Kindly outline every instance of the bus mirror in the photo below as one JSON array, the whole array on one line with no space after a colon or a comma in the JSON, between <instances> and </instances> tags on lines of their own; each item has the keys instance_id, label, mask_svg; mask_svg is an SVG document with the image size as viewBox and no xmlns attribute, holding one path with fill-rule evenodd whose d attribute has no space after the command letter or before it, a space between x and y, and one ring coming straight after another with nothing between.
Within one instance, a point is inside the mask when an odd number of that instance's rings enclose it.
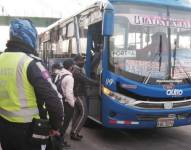
<instances>
[{"instance_id":1,"label":"bus mirror","mask_svg":"<svg viewBox=\"0 0 191 150\"><path fill-rule=\"evenodd\" d=\"M113 33L114 15L114 13L112 5L109 3L105 6L103 13L103 18L102 31L102 35L105 36L111 36Z\"/></svg>"}]
</instances>

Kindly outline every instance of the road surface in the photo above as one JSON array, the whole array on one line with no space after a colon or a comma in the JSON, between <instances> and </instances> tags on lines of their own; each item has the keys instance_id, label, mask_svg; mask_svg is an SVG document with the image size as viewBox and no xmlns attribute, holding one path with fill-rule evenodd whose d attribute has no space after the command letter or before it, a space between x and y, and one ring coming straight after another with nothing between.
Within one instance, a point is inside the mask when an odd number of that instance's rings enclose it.
<instances>
[{"instance_id":1,"label":"road surface","mask_svg":"<svg viewBox=\"0 0 191 150\"><path fill-rule=\"evenodd\" d=\"M178 127L174 128L167 128L140 130L130 130L122 131L110 129L107 129L100 126L96 126L92 128L83 128L82 133L84 137L81 142L77 141L71 141L68 134L67 137L68 140L72 146L71 150L190 150L191 148L191 126Z\"/></svg>"},{"instance_id":2,"label":"road surface","mask_svg":"<svg viewBox=\"0 0 191 150\"><path fill-rule=\"evenodd\" d=\"M185 127L167 128L154 129L142 130L117 131L100 127L92 128L84 128L82 132L84 136L84 139L80 142L75 141L71 141L72 146L72 150L190 150L191 148L191 126L183 126Z\"/></svg>"}]
</instances>

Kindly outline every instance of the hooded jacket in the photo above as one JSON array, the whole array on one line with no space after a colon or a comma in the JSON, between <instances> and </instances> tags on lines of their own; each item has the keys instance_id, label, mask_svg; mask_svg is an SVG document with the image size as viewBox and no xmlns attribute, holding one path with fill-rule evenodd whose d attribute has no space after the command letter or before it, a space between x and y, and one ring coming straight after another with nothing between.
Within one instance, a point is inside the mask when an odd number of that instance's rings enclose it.
<instances>
[{"instance_id":1,"label":"hooded jacket","mask_svg":"<svg viewBox=\"0 0 191 150\"><path fill-rule=\"evenodd\" d=\"M74 107L75 101L75 99L73 90L74 86L74 79L72 73L70 72L64 68L63 68L58 72L58 76L60 76L67 75L62 79L61 83L62 93L63 91L62 95L64 96L65 100L66 103L67 101L70 105L70 106Z\"/></svg>"}]
</instances>

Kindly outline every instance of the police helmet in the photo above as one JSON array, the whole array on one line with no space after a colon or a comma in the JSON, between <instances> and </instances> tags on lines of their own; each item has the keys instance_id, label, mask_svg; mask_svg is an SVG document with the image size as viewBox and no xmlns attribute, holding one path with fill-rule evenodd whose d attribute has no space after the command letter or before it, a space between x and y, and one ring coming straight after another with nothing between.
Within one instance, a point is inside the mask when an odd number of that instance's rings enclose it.
<instances>
[{"instance_id":1,"label":"police helmet","mask_svg":"<svg viewBox=\"0 0 191 150\"><path fill-rule=\"evenodd\" d=\"M35 27L31 21L27 19L22 19L18 18L20 19L15 19L11 21L10 26L10 40L15 38L19 39L34 49L36 49L37 45L37 31Z\"/></svg>"}]
</instances>

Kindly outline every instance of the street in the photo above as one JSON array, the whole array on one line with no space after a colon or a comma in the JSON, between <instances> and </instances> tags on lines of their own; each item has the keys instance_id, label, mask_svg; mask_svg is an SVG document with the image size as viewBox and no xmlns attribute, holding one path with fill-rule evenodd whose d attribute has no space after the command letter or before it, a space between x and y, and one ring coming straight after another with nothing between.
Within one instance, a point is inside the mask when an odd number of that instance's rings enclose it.
<instances>
[{"instance_id":1,"label":"street","mask_svg":"<svg viewBox=\"0 0 191 150\"><path fill-rule=\"evenodd\" d=\"M118 131L110 129L108 129L98 126L94 127L96 128L83 128L82 132L84 136L83 140L81 142L75 141L69 141L72 145L72 150L187 150L191 149L190 147L191 135L191 126L178 127L174 128L168 128L140 130Z\"/></svg>"},{"instance_id":2,"label":"street","mask_svg":"<svg viewBox=\"0 0 191 150\"><path fill-rule=\"evenodd\" d=\"M174 128L149 129L139 130L130 130L122 131L110 129L107 129L97 125L94 127L89 128L85 127L83 128L82 133L84 137L81 141L71 141L69 138L69 134L67 134L67 138L69 142L72 146L71 150L187 150L191 149L190 147L191 135L191 126L178 127Z\"/></svg>"}]
</instances>

